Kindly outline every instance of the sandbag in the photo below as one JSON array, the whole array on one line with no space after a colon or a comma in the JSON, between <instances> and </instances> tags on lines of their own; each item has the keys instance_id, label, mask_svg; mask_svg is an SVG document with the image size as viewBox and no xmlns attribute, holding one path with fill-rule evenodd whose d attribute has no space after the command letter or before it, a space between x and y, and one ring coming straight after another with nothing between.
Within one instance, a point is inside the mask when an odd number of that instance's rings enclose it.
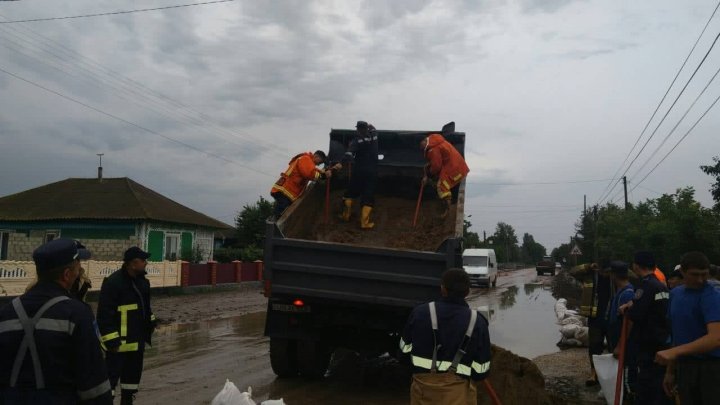
<instances>
[{"instance_id":1,"label":"sandbag","mask_svg":"<svg viewBox=\"0 0 720 405\"><path fill-rule=\"evenodd\" d=\"M584 345L579 340L572 338L570 338L562 337L560 342L559 343L560 346L582 347Z\"/></svg>"},{"instance_id":2,"label":"sandbag","mask_svg":"<svg viewBox=\"0 0 720 405\"><path fill-rule=\"evenodd\" d=\"M563 298L559 298L555 305L555 311L557 319L560 320L564 319L566 317L567 309L567 300Z\"/></svg>"},{"instance_id":3,"label":"sandbag","mask_svg":"<svg viewBox=\"0 0 720 405\"><path fill-rule=\"evenodd\" d=\"M618 360L614 358L612 354L605 354L601 355L592 355L593 362L601 388L601 392L609 405L614 403L618 366ZM623 401L622 384L621 386L620 404Z\"/></svg>"},{"instance_id":4,"label":"sandbag","mask_svg":"<svg viewBox=\"0 0 720 405\"><path fill-rule=\"evenodd\" d=\"M583 346L588 346L589 344L589 328L587 327L582 327L576 331L574 338L581 342Z\"/></svg>"},{"instance_id":5,"label":"sandbag","mask_svg":"<svg viewBox=\"0 0 720 405\"><path fill-rule=\"evenodd\" d=\"M559 324L564 326L565 325L573 324L581 326L585 325L584 324L583 318L578 316L567 316L565 319L559 320Z\"/></svg>"},{"instance_id":6,"label":"sandbag","mask_svg":"<svg viewBox=\"0 0 720 405\"><path fill-rule=\"evenodd\" d=\"M286 405L282 398L278 400L267 400L262 402L261 405Z\"/></svg>"},{"instance_id":7,"label":"sandbag","mask_svg":"<svg viewBox=\"0 0 720 405\"><path fill-rule=\"evenodd\" d=\"M212 401L210 405L257 405L251 398L252 389L249 386L247 392L240 392L233 382L226 380L225 386L223 388L215 397Z\"/></svg>"},{"instance_id":8,"label":"sandbag","mask_svg":"<svg viewBox=\"0 0 720 405\"><path fill-rule=\"evenodd\" d=\"M570 325L565 325L560 328L560 331L563 337L570 338L575 338L575 335L578 330L578 329L582 328L581 326L574 324L568 324Z\"/></svg>"}]
</instances>

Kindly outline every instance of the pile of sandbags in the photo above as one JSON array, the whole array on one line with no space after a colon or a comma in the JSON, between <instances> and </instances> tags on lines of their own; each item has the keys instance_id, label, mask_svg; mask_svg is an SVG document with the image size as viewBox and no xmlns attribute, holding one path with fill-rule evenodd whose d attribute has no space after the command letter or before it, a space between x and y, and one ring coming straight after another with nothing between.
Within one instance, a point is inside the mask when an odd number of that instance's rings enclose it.
<instances>
[{"instance_id":1,"label":"pile of sandbags","mask_svg":"<svg viewBox=\"0 0 720 405\"><path fill-rule=\"evenodd\" d=\"M588 345L588 330L585 317L578 314L577 311L567 309L567 300L563 298L559 298L555 305L555 310L557 321L560 326L560 332L562 336L561 340L558 344L561 346L575 346L580 347Z\"/></svg>"},{"instance_id":2,"label":"pile of sandbags","mask_svg":"<svg viewBox=\"0 0 720 405\"><path fill-rule=\"evenodd\" d=\"M223 388L215 397L212 401L210 405L257 405L255 401L252 400L252 388L248 387L248 392L241 392L232 381L226 380L225 386ZM278 400L268 400L264 401L259 405L285 405L285 404L282 398Z\"/></svg>"}]
</instances>

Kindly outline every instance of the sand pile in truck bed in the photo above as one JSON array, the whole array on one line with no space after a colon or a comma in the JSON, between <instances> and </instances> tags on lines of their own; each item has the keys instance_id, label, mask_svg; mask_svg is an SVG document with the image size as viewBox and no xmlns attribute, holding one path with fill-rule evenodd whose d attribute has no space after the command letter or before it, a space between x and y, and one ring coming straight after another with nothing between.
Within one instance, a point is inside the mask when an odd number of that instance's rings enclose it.
<instances>
[{"instance_id":1,"label":"sand pile in truck bed","mask_svg":"<svg viewBox=\"0 0 720 405\"><path fill-rule=\"evenodd\" d=\"M285 237L375 247L419 250L426 251L436 251L445 239L453 236L456 225L456 216L454 210L444 219L440 219L439 215L442 211L440 203L437 199L429 199L422 203L417 225L414 229L412 225L416 201L402 198L378 195L370 218L375 224L374 229L364 230L360 228L360 205L358 200L355 201L351 221L347 223L338 218L342 210L342 190L331 192L329 223L324 224L324 189L321 195L316 192L311 195L313 202L305 201L292 216L284 231Z\"/></svg>"}]
</instances>

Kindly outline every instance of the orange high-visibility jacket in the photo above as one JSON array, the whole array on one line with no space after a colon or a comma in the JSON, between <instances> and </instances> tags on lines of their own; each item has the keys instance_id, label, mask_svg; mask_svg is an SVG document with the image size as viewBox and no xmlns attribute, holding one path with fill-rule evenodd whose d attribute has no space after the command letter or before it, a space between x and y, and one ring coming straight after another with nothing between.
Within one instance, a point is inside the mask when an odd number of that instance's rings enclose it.
<instances>
[{"instance_id":1,"label":"orange high-visibility jacket","mask_svg":"<svg viewBox=\"0 0 720 405\"><path fill-rule=\"evenodd\" d=\"M295 201L303 192L308 182L312 180L318 180L321 176L322 172L316 166L313 160L313 153L309 152L305 152L293 157L289 163L289 167L282 173L280 178L273 186L270 193L280 192L287 196L291 201Z\"/></svg>"},{"instance_id":2,"label":"orange high-visibility jacket","mask_svg":"<svg viewBox=\"0 0 720 405\"><path fill-rule=\"evenodd\" d=\"M427 139L427 145L425 149L425 156L429 163L428 174L433 177L438 176L438 182L442 184L443 188L449 190L459 183L469 173L469 169L464 159L454 146L445 140L441 134L431 134Z\"/></svg>"},{"instance_id":3,"label":"orange high-visibility jacket","mask_svg":"<svg viewBox=\"0 0 720 405\"><path fill-rule=\"evenodd\" d=\"M664 285L667 285L667 281L665 276L659 268L655 267L653 275Z\"/></svg>"}]
</instances>

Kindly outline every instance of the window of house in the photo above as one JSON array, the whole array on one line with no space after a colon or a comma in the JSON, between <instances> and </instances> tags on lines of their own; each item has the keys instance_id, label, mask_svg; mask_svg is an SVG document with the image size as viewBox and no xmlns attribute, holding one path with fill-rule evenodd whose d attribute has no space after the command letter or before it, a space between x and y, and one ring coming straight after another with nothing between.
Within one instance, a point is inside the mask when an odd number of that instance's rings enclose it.
<instances>
[{"instance_id":1,"label":"window of house","mask_svg":"<svg viewBox=\"0 0 720 405\"><path fill-rule=\"evenodd\" d=\"M7 260L8 253L9 239L9 235L10 233L6 231L0 231L0 260Z\"/></svg>"},{"instance_id":2,"label":"window of house","mask_svg":"<svg viewBox=\"0 0 720 405\"><path fill-rule=\"evenodd\" d=\"M180 234L175 233L175 234L170 233L166 233L165 238L164 259L167 260L174 261L179 259Z\"/></svg>"},{"instance_id":3,"label":"window of house","mask_svg":"<svg viewBox=\"0 0 720 405\"><path fill-rule=\"evenodd\" d=\"M49 230L45 232L44 243L46 243L58 238L60 236L60 232L57 230Z\"/></svg>"}]
</instances>

